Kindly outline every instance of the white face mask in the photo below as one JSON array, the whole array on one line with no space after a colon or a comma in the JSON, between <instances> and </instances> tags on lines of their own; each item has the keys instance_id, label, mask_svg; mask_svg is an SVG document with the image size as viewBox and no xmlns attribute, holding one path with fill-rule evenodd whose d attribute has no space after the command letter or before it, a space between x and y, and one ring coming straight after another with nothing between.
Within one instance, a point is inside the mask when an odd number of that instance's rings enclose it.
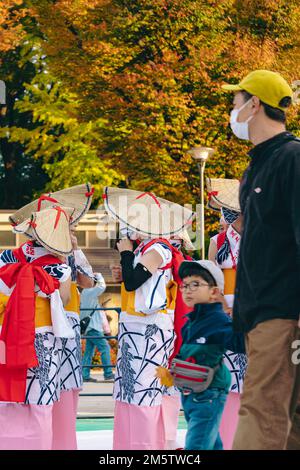
<instances>
[{"instance_id":1,"label":"white face mask","mask_svg":"<svg viewBox=\"0 0 300 470\"><path fill-rule=\"evenodd\" d=\"M250 116L247 120L243 122L239 122L237 121L240 111L246 107L246 106L252 98L250 98L247 102L242 105L239 109L235 109L231 111L230 118L230 124L232 131L239 139L248 140L249 140L249 122L253 117L254 116Z\"/></svg>"}]
</instances>

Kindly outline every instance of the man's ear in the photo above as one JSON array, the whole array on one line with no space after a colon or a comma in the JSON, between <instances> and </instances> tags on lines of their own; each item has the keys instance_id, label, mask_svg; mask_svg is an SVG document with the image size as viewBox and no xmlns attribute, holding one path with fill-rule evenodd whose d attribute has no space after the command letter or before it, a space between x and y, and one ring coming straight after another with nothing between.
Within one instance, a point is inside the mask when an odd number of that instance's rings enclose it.
<instances>
[{"instance_id":1,"label":"man's ear","mask_svg":"<svg viewBox=\"0 0 300 470\"><path fill-rule=\"evenodd\" d=\"M260 108L261 104L261 103L260 99L256 96L253 96L252 99L252 107L255 108L255 111L258 112Z\"/></svg>"}]
</instances>

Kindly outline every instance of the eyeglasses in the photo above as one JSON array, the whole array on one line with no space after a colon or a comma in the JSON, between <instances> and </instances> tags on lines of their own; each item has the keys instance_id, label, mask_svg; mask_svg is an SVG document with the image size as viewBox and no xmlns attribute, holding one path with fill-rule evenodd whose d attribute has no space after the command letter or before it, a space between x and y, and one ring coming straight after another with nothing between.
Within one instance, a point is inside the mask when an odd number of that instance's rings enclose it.
<instances>
[{"instance_id":1,"label":"eyeglasses","mask_svg":"<svg viewBox=\"0 0 300 470\"><path fill-rule=\"evenodd\" d=\"M192 282L188 284L184 284L184 283L179 286L180 291L184 291L189 289L191 292L195 291L200 287L209 286L209 284L205 283L198 282L196 281L192 281Z\"/></svg>"}]
</instances>

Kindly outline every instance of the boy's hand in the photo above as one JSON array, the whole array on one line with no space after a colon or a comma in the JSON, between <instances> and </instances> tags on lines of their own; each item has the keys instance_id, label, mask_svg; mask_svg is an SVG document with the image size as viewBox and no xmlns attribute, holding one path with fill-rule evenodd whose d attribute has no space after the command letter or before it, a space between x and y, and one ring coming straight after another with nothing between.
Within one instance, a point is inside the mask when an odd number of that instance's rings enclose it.
<instances>
[{"instance_id":1,"label":"boy's hand","mask_svg":"<svg viewBox=\"0 0 300 470\"><path fill-rule=\"evenodd\" d=\"M232 316L232 312L233 314L232 308L229 308L229 307L225 309L225 313L227 313L231 318Z\"/></svg>"}]
</instances>

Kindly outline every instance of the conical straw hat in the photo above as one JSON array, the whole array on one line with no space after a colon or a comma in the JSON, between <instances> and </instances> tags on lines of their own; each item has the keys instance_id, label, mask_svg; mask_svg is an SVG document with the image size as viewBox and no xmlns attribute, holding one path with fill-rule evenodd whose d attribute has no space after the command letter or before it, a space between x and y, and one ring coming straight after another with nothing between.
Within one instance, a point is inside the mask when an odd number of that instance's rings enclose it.
<instances>
[{"instance_id":1,"label":"conical straw hat","mask_svg":"<svg viewBox=\"0 0 300 470\"><path fill-rule=\"evenodd\" d=\"M74 208L56 205L37 212L33 212L30 218L13 228L18 233L30 233L31 237L36 240L50 252L60 255L69 255L72 251L72 244L70 230L70 219L74 212Z\"/></svg>"},{"instance_id":2,"label":"conical straw hat","mask_svg":"<svg viewBox=\"0 0 300 470\"><path fill-rule=\"evenodd\" d=\"M143 193L139 191L125 189L105 187L103 196L105 209L114 219L128 226L128 228L139 234L152 238L159 237L168 237L181 232L184 228L192 223L194 214L191 210L180 205L158 197L153 193Z\"/></svg>"},{"instance_id":3,"label":"conical straw hat","mask_svg":"<svg viewBox=\"0 0 300 470\"><path fill-rule=\"evenodd\" d=\"M55 205L59 205L74 208L75 210L70 223L72 225L76 224L89 209L92 201L93 189L89 182L85 184L79 185L64 189L60 191L44 194L39 199L35 200L16 211L13 215L9 217L10 221L13 225L18 225L29 218L33 212L37 212L48 207ZM30 230L25 234L30 236Z\"/></svg>"},{"instance_id":4,"label":"conical straw hat","mask_svg":"<svg viewBox=\"0 0 300 470\"><path fill-rule=\"evenodd\" d=\"M206 178L207 187L209 200L208 207L214 210L218 210L222 207L239 212L241 212L239 201L239 188L240 184L239 180L235 179L213 178Z\"/></svg>"},{"instance_id":5,"label":"conical straw hat","mask_svg":"<svg viewBox=\"0 0 300 470\"><path fill-rule=\"evenodd\" d=\"M35 237L34 236L32 229L32 226L30 225L31 217L28 217L30 218L24 220L24 221L17 225L13 225L12 229L13 233L26 235L28 237L31 239Z\"/></svg>"},{"instance_id":6,"label":"conical straw hat","mask_svg":"<svg viewBox=\"0 0 300 470\"><path fill-rule=\"evenodd\" d=\"M188 251L194 251L195 249L188 232L187 229L183 229L180 233L179 231L175 236L176 239L180 239L184 242L183 243L184 248Z\"/></svg>"}]
</instances>

